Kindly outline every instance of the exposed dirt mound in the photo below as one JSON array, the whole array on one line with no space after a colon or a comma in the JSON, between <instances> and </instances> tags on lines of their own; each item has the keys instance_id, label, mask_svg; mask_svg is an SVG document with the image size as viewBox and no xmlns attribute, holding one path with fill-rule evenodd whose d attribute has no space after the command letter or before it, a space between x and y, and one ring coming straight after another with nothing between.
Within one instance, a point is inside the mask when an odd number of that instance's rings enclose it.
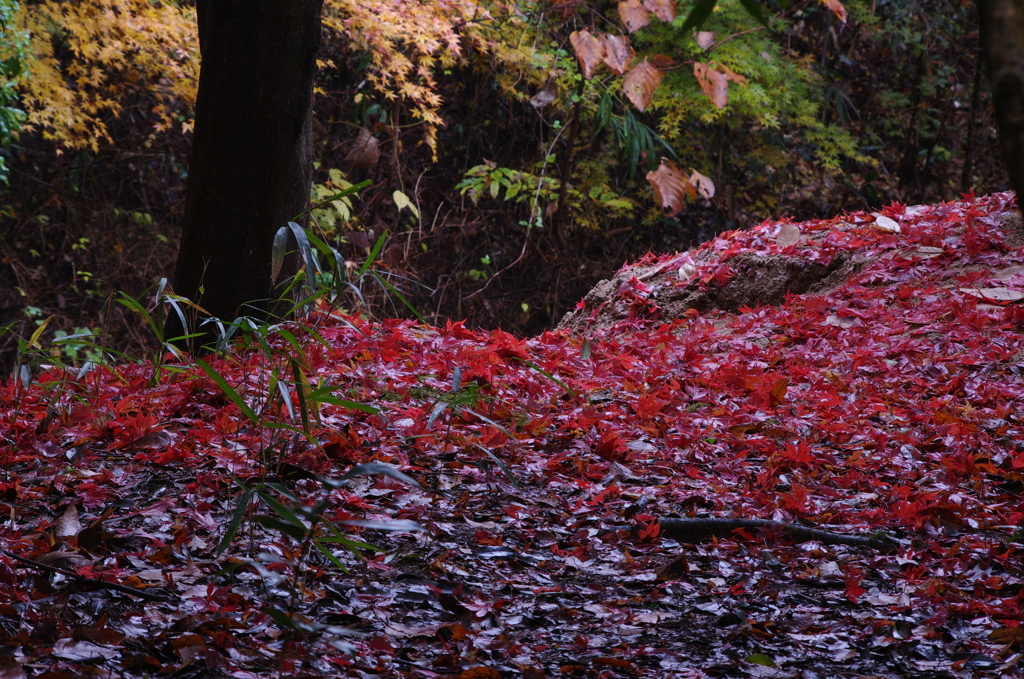
<instances>
[{"instance_id":1,"label":"exposed dirt mound","mask_svg":"<svg viewBox=\"0 0 1024 679\"><path fill-rule=\"evenodd\" d=\"M664 320L672 320L683 316L691 309L702 312L714 309L734 312L742 308L780 304L788 293L824 292L833 289L862 267L864 262L842 252L826 265L795 256L742 253L730 260L731 276L724 284L702 286L699 279L680 280L679 272L683 267L633 267L621 270L615 277L602 281L589 292L583 301L584 306L564 316L557 328L575 332L607 328L621 320L629 318L635 310L635 301L630 294L620 294L632 290L631 281L635 278L647 288L655 317Z\"/></svg>"},{"instance_id":2,"label":"exposed dirt mound","mask_svg":"<svg viewBox=\"0 0 1024 679\"><path fill-rule=\"evenodd\" d=\"M712 311L739 312L742 308L782 304L787 294L825 293L837 289L873 261L865 251L864 226L881 235L899 235L903 228L913 230L915 221L934 208L930 206L894 207L879 213L858 213L839 220L800 223L763 223L746 232L747 243L740 247L736 236L745 232L729 232L691 252L659 257L649 255L637 263L623 267L613 278L600 281L574 310L563 317L557 329L580 333L600 332L624 321L672 321L690 314ZM1014 209L982 217L1001 230L1008 248L1024 244L1024 229L1019 212ZM905 254L913 260L937 255L934 246L925 246ZM754 233L752 249L749 242L750 233Z\"/></svg>"}]
</instances>

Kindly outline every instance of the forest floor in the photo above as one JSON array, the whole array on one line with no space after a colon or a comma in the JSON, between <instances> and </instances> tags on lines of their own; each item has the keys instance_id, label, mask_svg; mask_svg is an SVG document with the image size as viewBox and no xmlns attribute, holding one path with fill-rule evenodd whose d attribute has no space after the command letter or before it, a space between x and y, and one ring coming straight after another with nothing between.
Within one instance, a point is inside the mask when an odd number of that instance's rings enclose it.
<instances>
[{"instance_id":1,"label":"forest floor","mask_svg":"<svg viewBox=\"0 0 1024 679\"><path fill-rule=\"evenodd\" d=\"M0 390L0 510L0 679L86 677L637 677L1018 677L1024 669L1024 234L1012 194L927 206L900 206L808 223L771 222L723 235L690 254L644 258L592 292L558 332L527 339L451 325L433 328L402 321L373 322L322 310L203 364L174 358L84 370L37 366L31 382L10 379ZM684 519L762 519L688 532Z\"/></svg>"}]
</instances>

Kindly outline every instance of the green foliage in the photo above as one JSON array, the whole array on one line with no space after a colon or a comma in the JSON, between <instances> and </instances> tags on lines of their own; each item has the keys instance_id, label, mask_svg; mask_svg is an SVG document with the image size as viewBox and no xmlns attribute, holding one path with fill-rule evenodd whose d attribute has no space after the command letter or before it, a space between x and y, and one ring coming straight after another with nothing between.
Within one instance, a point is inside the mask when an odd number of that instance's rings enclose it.
<instances>
[{"instance_id":1,"label":"green foliage","mask_svg":"<svg viewBox=\"0 0 1024 679\"><path fill-rule=\"evenodd\" d=\"M539 200L549 202L557 198L559 183L557 179L506 168L497 167L495 163L485 160L483 164L470 168L465 174L464 178L455 187L463 195L467 195L476 204L483 196L488 195L496 200L504 189L504 200L518 203Z\"/></svg>"},{"instance_id":2,"label":"green foliage","mask_svg":"<svg viewBox=\"0 0 1024 679\"><path fill-rule=\"evenodd\" d=\"M823 119L823 103L826 91L813 59L793 53L775 33L758 29L759 23L740 2L722 1L701 29L717 35L717 42L709 52L704 52L693 37L673 24L653 23L638 34L636 42L649 52L667 54L678 62L693 60L718 62L746 79L746 84L730 83L727 106L720 109L703 93L691 69L679 68L668 72L662 85L655 93L651 107L660 113L659 129L666 139L683 148L700 149L701 145L689 143L697 127L723 124L731 135L747 136L756 146L777 144L776 132L780 132L791 147L804 148L824 171L837 172L845 161L870 162L869 158L858 150L858 143L848 129L838 125L827 125ZM690 160L683 162L711 166L710 149L703 149L703 158L689 151ZM800 11L793 13L796 21L804 18ZM745 159L733 157L732 161L743 164ZM741 36L731 40L724 40L730 36Z\"/></svg>"},{"instance_id":3,"label":"green foliage","mask_svg":"<svg viewBox=\"0 0 1024 679\"><path fill-rule=\"evenodd\" d=\"M6 151L27 117L24 111L17 107L18 97L15 88L23 74L28 38L24 33L16 30L11 21L21 5L15 0L0 0L0 151ZM8 168L5 157L0 153L0 182L8 183Z\"/></svg>"},{"instance_id":4,"label":"green foliage","mask_svg":"<svg viewBox=\"0 0 1024 679\"><path fill-rule=\"evenodd\" d=\"M353 205L350 196L354 185L346 179L340 170L332 168L328 170L328 178L324 184L313 183L311 187L311 201L314 206L311 211L311 217L326 237L338 237L338 231L342 225L348 223L353 217Z\"/></svg>"}]
</instances>

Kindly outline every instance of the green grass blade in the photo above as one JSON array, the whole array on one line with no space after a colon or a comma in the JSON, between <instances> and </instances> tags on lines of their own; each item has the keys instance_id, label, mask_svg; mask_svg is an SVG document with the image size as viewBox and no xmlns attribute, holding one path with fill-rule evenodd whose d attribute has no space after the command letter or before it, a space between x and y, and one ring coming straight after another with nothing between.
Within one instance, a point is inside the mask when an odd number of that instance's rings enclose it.
<instances>
[{"instance_id":1,"label":"green grass blade","mask_svg":"<svg viewBox=\"0 0 1024 679\"><path fill-rule=\"evenodd\" d=\"M231 385L214 369L202 359L196 359L196 362L217 385L222 391L242 412L253 424L260 425L260 420L258 416L248 405Z\"/></svg>"}]
</instances>

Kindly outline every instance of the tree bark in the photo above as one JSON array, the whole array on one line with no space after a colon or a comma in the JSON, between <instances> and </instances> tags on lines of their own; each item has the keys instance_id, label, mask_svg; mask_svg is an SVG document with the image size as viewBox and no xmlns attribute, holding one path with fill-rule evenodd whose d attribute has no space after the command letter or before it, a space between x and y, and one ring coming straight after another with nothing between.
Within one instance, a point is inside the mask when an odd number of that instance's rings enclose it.
<instances>
[{"instance_id":1,"label":"tree bark","mask_svg":"<svg viewBox=\"0 0 1024 679\"><path fill-rule=\"evenodd\" d=\"M995 113L1004 160L1008 170L1012 187L1020 198L1024 189L1024 4L1019 0L979 0L977 4L982 41L986 52Z\"/></svg>"},{"instance_id":2,"label":"tree bark","mask_svg":"<svg viewBox=\"0 0 1024 679\"><path fill-rule=\"evenodd\" d=\"M228 322L243 314L265 318L280 306L272 302L271 253L274 233L307 209L312 168L311 114L313 80L321 33L321 0L197 0L196 4L202 61L196 107L195 125L184 208L182 238L175 271L174 291L200 304L212 316ZM216 336L208 324L195 346L203 346Z\"/></svg>"}]
</instances>

